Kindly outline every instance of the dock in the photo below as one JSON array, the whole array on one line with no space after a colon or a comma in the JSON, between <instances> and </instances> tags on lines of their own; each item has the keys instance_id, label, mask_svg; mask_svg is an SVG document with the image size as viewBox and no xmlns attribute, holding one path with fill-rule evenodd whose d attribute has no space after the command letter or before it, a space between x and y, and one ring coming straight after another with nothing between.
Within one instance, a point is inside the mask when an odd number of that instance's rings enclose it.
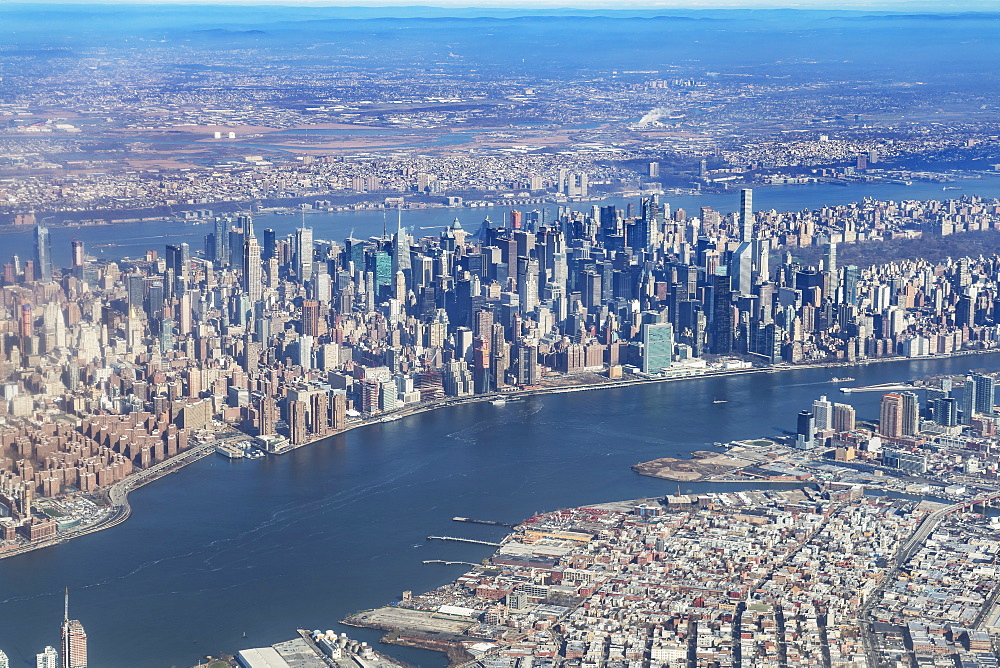
<instances>
[{"instance_id":1,"label":"dock","mask_svg":"<svg viewBox=\"0 0 1000 668\"><path fill-rule=\"evenodd\" d=\"M496 526L500 526L512 528L518 526L515 524L489 520L482 520L456 516L452 518L453 521L487 525Z\"/></svg>"},{"instance_id":2,"label":"dock","mask_svg":"<svg viewBox=\"0 0 1000 668\"><path fill-rule=\"evenodd\" d=\"M481 566L481 564L471 562L459 561L450 561L435 559L433 560L425 560L421 563L428 564L455 565Z\"/></svg>"},{"instance_id":3,"label":"dock","mask_svg":"<svg viewBox=\"0 0 1000 668\"><path fill-rule=\"evenodd\" d=\"M487 541L457 537L445 536L428 536L426 540L438 540L460 542L494 546L500 547L502 543Z\"/></svg>"},{"instance_id":4,"label":"dock","mask_svg":"<svg viewBox=\"0 0 1000 668\"><path fill-rule=\"evenodd\" d=\"M856 387L850 388L840 388L841 393L870 392L890 392L922 389L911 384L893 383L882 384Z\"/></svg>"}]
</instances>

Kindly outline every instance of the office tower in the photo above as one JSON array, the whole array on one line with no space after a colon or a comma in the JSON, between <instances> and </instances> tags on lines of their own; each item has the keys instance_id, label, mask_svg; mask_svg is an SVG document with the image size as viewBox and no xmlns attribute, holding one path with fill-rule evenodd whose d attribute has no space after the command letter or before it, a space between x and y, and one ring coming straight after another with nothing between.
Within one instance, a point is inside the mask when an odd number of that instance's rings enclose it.
<instances>
[{"instance_id":1,"label":"office tower","mask_svg":"<svg viewBox=\"0 0 1000 668\"><path fill-rule=\"evenodd\" d=\"M298 355L297 364L305 370L312 368L312 355L313 337L311 336L305 335L298 338Z\"/></svg>"},{"instance_id":2,"label":"office tower","mask_svg":"<svg viewBox=\"0 0 1000 668\"><path fill-rule=\"evenodd\" d=\"M740 243L736 250L732 253L729 273L733 280L732 288L739 296L748 296L752 294L754 271L753 273L754 259L754 245L752 241L745 241Z\"/></svg>"},{"instance_id":3,"label":"office tower","mask_svg":"<svg viewBox=\"0 0 1000 668\"><path fill-rule=\"evenodd\" d=\"M59 656L57 650L53 647L47 646L42 653L36 654L36 668L59 668Z\"/></svg>"},{"instance_id":4,"label":"office tower","mask_svg":"<svg viewBox=\"0 0 1000 668\"><path fill-rule=\"evenodd\" d=\"M798 413L796 429L796 448L801 449L812 449L815 445L814 439L816 428L814 416L810 411L804 410Z\"/></svg>"},{"instance_id":5,"label":"office tower","mask_svg":"<svg viewBox=\"0 0 1000 668\"><path fill-rule=\"evenodd\" d=\"M313 232L311 228L306 228L303 223L302 227L296 230L295 235L295 269L298 280L303 283L311 279L312 275L314 250L313 241Z\"/></svg>"},{"instance_id":6,"label":"office tower","mask_svg":"<svg viewBox=\"0 0 1000 668\"><path fill-rule=\"evenodd\" d=\"M10 668L9 659L7 655L0 649L0 668Z\"/></svg>"},{"instance_id":7,"label":"office tower","mask_svg":"<svg viewBox=\"0 0 1000 668\"><path fill-rule=\"evenodd\" d=\"M858 304L858 290L859 270L856 265L848 265L844 267L843 278L843 294L842 298L845 303L854 306Z\"/></svg>"},{"instance_id":8,"label":"office tower","mask_svg":"<svg viewBox=\"0 0 1000 668\"><path fill-rule=\"evenodd\" d=\"M766 238L763 239L759 238L753 241L754 255L753 265L754 269L754 284L757 285L768 282L770 278L769 260L771 247L771 240Z\"/></svg>"},{"instance_id":9,"label":"office tower","mask_svg":"<svg viewBox=\"0 0 1000 668\"><path fill-rule=\"evenodd\" d=\"M262 252L262 260L267 261L276 256L276 238L275 231L271 228L265 228L263 231L261 254Z\"/></svg>"},{"instance_id":10,"label":"office tower","mask_svg":"<svg viewBox=\"0 0 1000 668\"><path fill-rule=\"evenodd\" d=\"M49 230L44 225L37 225L35 229L34 249L35 253L34 258L35 270L37 279L43 282L49 282L52 278L51 245Z\"/></svg>"},{"instance_id":11,"label":"office tower","mask_svg":"<svg viewBox=\"0 0 1000 668\"><path fill-rule=\"evenodd\" d=\"M752 204L752 189L741 189L740 227L741 229L741 234L740 238L741 242L750 242L753 238L753 228L754 218Z\"/></svg>"},{"instance_id":12,"label":"office tower","mask_svg":"<svg viewBox=\"0 0 1000 668\"><path fill-rule=\"evenodd\" d=\"M243 290L252 303L259 301L263 293L263 283L261 257L261 248L254 234L251 218L247 215L242 258L243 272Z\"/></svg>"},{"instance_id":13,"label":"office tower","mask_svg":"<svg viewBox=\"0 0 1000 668\"><path fill-rule=\"evenodd\" d=\"M538 286L539 264L537 258L517 257L517 285L520 313L532 313L538 304Z\"/></svg>"},{"instance_id":14,"label":"office tower","mask_svg":"<svg viewBox=\"0 0 1000 668\"><path fill-rule=\"evenodd\" d=\"M819 400L814 401L812 405L812 412L814 416L816 430L825 430L833 427L833 405L827 400L826 396L822 396Z\"/></svg>"},{"instance_id":15,"label":"office tower","mask_svg":"<svg viewBox=\"0 0 1000 668\"><path fill-rule=\"evenodd\" d=\"M319 336L320 306L318 300L303 300L301 309L302 313L301 322L301 333L307 336L314 337Z\"/></svg>"},{"instance_id":16,"label":"office tower","mask_svg":"<svg viewBox=\"0 0 1000 668\"><path fill-rule=\"evenodd\" d=\"M178 245L168 244L165 248L165 255L166 267L169 272L171 269L176 280L188 276L190 269L190 246L186 243L182 243Z\"/></svg>"},{"instance_id":17,"label":"office tower","mask_svg":"<svg viewBox=\"0 0 1000 668\"><path fill-rule=\"evenodd\" d=\"M855 430L855 425L856 417L855 410L851 405L836 403L833 406L833 419L832 428L837 432L843 432Z\"/></svg>"},{"instance_id":18,"label":"office tower","mask_svg":"<svg viewBox=\"0 0 1000 668\"><path fill-rule=\"evenodd\" d=\"M837 264L837 244L832 242L825 244L823 256L823 271L833 274L836 274L838 269Z\"/></svg>"},{"instance_id":19,"label":"office tower","mask_svg":"<svg viewBox=\"0 0 1000 668\"><path fill-rule=\"evenodd\" d=\"M899 394L886 394L881 397L880 408L879 433L885 436L893 438L899 438L904 435L903 426L904 398Z\"/></svg>"},{"instance_id":20,"label":"office tower","mask_svg":"<svg viewBox=\"0 0 1000 668\"><path fill-rule=\"evenodd\" d=\"M397 229L393 241L392 269L392 273L402 272L408 284L410 284L412 267L411 262L411 253L408 235L401 224L401 209L397 211Z\"/></svg>"},{"instance_id":21,"label":"office tower","mask_svg":"<svg viewBox=\"0 0 1000 668\"><path fill-rule=\"evenodd\" d=\"M732 353L733 335L733 325L731 301L731 277L720 267L714 277L713 287L712 336L712 351L715 354L723 355Z\"/></svg>"},{"instance_id":22,"label":"office tower","mask_svg":"<svg viewBox=\"0 0 1000 668\"><path fill-rule=\"evenodd\" d=\"M673 349L673 326L669 323L651 324L647 323L642 325L642 341L643 345L642 362L642 373L656 373L670 366L672 361Z\"/></svg>"},{"instance_id":23,"label":"office tower","mask_svg":"<svg viewBox=\"0 0 1000 668\"><path fill-rule=\"evenodd\" d=\"M963 424L970 424L976 404L976 390L974 376L966 376L962 396L962 413L961 420Z\"/></svg>"},{"instance_id":24,"label":"office tower","mask_svg":"<svg viewBox=\"0 0 1000 668\"><path fill-rule=\"evenodd\" d=\"M80 275L80 271L84 264L84 242L80 240L73 240L71 243L71 265L74 271L74 275Z\"/></svg>"},{"instance_id":25,"label":"office tower","mask_svg":"<svg viewBox=\"0 0 1000 668\"><path fill-rule=\"evenodd\" d=\"M229 219L220 217L215 218L215 226L213 236L213 244L211 249L212 253L209 258L217 267L229 264L229 247L228 243Z\"/></svg>"},{"instance_id":26,"label":"office tower","mask_svg":"<svg viewBox=\"0 0 1000 668\"><path fill-rule=\"evenodd\" d=\"M836 293L838 286L837 249L836 243L831 242L825 245L823 257L824 291L824 296L832 298L836 297Z\"/></svg>"},{"instance_id":27,"label":"office tower","mask_svg":"<svg viewBox=\"0 0 1000 668\"><path fill-rule=\"evenodd\" d=\"M87 668L87 636L81 623L77 620L70 620L68 616L68 588L65 593L64 606L64 618L61 631L61 668Z\"/></svg>"}]
</instances>

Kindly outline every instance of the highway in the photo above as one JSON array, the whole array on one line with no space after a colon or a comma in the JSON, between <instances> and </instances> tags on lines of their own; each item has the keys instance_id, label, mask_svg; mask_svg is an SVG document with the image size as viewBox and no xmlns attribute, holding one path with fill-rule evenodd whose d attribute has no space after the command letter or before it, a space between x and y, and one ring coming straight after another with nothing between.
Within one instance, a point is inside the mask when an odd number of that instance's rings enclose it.
<instances>
[{"instance_id":1,"label":"highway","mask_svg":"<svg viewBox=\"0 0 1000 668\"><path fill-rule=\"evenodd\" d=\"M59 533L50 539L27 543L16 548L0 553L0 558L6 558L61 543L78 537L114 527L128 519L131 513L128 496L132 491L213 453L219 443L243 440L247 438L244 434L238 433L194 446L174 456L132 474L108 488L109 506L108 512L95 522L70 529Z\"/></svg>"}]
</instances>

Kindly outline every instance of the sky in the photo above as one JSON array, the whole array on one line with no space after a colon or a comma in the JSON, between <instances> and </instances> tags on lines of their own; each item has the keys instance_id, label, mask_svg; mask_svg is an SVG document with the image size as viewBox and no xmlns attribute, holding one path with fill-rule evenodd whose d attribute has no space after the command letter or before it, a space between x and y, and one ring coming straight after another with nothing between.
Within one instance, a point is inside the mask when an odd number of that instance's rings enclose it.
<instances>
[{"instance_id":1,"label":"sky","mask_svg":"<svg viewBox=\"0 0 1000 668\"><path fill-rule=\"evenodd\" d=\"M124 0L18 0L16 4L134 4L157 5L181 4L196 5L272 5L311 7L393 7L414 6L456 8L510 8L541 9L550 8L650 10L676 8L692 9L757 8L882 10L906 12L911 11L931 12L940 11L1000 11L1000 0ZM0 0L0 6L6 3Z\"/></svg>"}]
</instances>

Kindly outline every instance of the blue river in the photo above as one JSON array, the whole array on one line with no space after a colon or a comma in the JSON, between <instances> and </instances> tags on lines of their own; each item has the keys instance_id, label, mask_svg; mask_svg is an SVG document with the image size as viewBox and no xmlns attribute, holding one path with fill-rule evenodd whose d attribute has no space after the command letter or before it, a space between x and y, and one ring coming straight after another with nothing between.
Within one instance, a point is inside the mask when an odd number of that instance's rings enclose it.
<instances>
[{"instance_id":1,"label":"blue river","mask_svg":"<svg viewBox=\"0 0 1000 668\"><path fill-rule=\"evenodd\" d=\"M1000 174L974 178L963 178L947 185L962 189L943 191L941 183L917 182L910 186L886 183L845 185L817 184L761 187L754 190L754 209L759 210L797 211L853 202L869 197L885 200L923 200L956 198L965 195L1000 197ZM89 255L98 258L142 257L146 250L153 249L163 253L164 244L187 242L193 251L204 249L204 236L214 230L211 224L192 225L174 221L153 221L149 222L80 227L51 227L51 238L54 266L69 266L71 241L82 240ZM305 219L317 239L343 240L353 233L358 239L380 234L386 226L391 233L396 227L395 212L389 212L388 217L380 210L351 211L310 213ZM468 232L474 232L486 216L495 222L504 220L512 206L413 209L403 212L403 223L415 237L436 235L457 217ZM701 207L708 206L725 214L739 209L739 189L723 193L661 197L674 210L681 208L695 216ZM0 263L7 262L14 253L25 259L33 257L33 235L31 227L23 230L5 230L0 237ZM288 234L301 224L301 216L268 214L255 216L255 231L271 227L280 235ZM623 209L629 201L639 205L637 198L609 198L603 201L572 203L572 209L586 211L594 204L615 204ZM556 204L514 206L523 211L546 209L551 220L555 215Z\"/></svg>"},{"instance_id":2,"label":"blue river","mask_svg":"<svg viewBox=\"0 0 1000 668\"><path fill-rule=\"evenodd\" d=\"M797 412L823 394L855 405L860 419L877 419L879 393L840 394L832 376L855 376L857 385L1000 367L1000 353L947 359L891 362L850 368L808 369L662 383L528 398L501 406L478 402L357 429L282 456L250 461L229 461L215 454L133 493L133 516L119 527L0 562L0 646L18 667L33 665L34 653L58 643L64 586L71 591L71 616L82 621L89 635L91 665L141 667L193 666L204 655L272 644L293 637L296 627L345 630L357 639L376 643L380 633L339 627L337 621L354 612L398 600L403 590L425 591L454 579L463 568L422 564L427 559L478 561L492 553L488 546L427 541L428 534L498 539L503 528L452 522L453 515L516 522L541 511L676 492L677 484L633 474L631 464L663 456L682 456L718 441L777 434L794 426ZM446 663L442 655L414 649L388 648L389 652L414 665L439 668ZM684 492L711 489L709 485L682 485Z\"/></svg>"}]
</instances>

